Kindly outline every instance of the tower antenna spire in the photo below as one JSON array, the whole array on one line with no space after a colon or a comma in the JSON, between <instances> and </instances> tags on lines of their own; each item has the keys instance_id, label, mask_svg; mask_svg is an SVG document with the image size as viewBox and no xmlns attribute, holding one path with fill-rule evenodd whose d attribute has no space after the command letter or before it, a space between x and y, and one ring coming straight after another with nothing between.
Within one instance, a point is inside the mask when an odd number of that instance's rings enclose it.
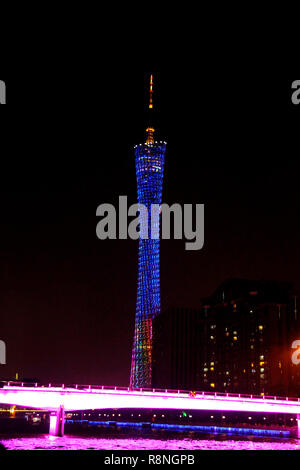
<instances>
[{"instance_id":1,"label":"tower antenna spire","mask_svg":"<svg viewBox=\"0 0 300 470\"><path fill-rule=\"evenodd\" d=\"M150 98L149 109L153 109L153 75L151 72L150 81Z\"/></svg>"},{"instance_id":2,"label":"tower antenna spire","mask_svg":"<svg viewBox=\"0 0 300 470\"><path fill-rule=\"evenodd\" d=\"M154 144L154 134L155 130L151 124L150 124L146 130L147 134L147 138L146 143L149 144ZM154 82L153 75L151 72L150 79L150 95L149 106L149 110L153 110L154 107L153 102L153 86Z\"/></svg>"}]
</instances>

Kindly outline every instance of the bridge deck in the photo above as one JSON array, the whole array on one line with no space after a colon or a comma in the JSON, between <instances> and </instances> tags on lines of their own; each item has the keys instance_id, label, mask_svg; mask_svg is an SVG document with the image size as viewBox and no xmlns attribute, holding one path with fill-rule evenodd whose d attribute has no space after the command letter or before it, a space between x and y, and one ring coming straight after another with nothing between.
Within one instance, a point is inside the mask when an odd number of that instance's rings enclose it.
<instances>
[{"instance_id":1,"label":"bridge deck","mask_svg":"<svg viewBox=\"0 0 300 470\"><path fill-rule=\"evenodd\" d=\"M46 387L32 386L28 387L27 384L15 384L9 383L0 388L0 403L10 405L23 406L51 411L63 406L66 411L75 411L89 409L157 409L170 410L174 409L195 410L228 411L295 414L300 415L300 398L289 398L228 394L201 392L173 391L165 390L131 390L127 388L83 386L50 386Z\"/></svg>"}]
</instances>

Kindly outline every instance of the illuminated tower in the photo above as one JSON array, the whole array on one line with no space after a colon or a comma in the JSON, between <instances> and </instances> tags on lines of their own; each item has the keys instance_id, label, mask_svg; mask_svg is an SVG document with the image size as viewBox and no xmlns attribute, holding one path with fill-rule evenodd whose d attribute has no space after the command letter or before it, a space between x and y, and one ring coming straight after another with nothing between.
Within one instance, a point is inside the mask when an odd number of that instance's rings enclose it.
<instances>
[{"instance_id":1,"label":"illuminated tower","mask_svg":"<svg viewBox=\"0 0 300 470\"><path fill-rule=\"evenodd\" d=\"M150 124L147 129L147 138L145 143L135 147L136 172L137 176L138 203L144 205L148 211L147 221L141 215L140 226L141 232L148 233L148 239L140 238L139 243L138 285L134 341L132 354L131 377L130 385L132 389L151 387L152 377L152 319L161 312L160 285L160 241L159 237L160 223L160 216L158 212L153 211L151 216L151 205L161 206L166 146L166 142L155 142L154 137L155 130L150 119ZM149 113L153 113L153 75L150 77L150 96Z\"/></svg>"}]
</instances>

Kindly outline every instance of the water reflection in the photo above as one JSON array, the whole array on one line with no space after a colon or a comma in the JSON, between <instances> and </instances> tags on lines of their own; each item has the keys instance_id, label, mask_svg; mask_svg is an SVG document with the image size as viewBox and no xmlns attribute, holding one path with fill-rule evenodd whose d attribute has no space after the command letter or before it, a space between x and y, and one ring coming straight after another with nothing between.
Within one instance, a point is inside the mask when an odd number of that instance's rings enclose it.
<instances>
[{"instance_id":1,"label":"water reflection","mask_svg":"<svg viewBox=\"0 0 300 470\"><path fill-rule=\"evenodd\" d=\"M245 438L220 435L214 435L198 436L193 434L182 436L177 436L164 435L161 433L154 433L152 436L140 434L134 435L116 437L116 435L94 436L91 435L77 436L68 435L63 438L58 438L46 435L36 436L22 436L0 437L0 441L7 450L106 450L198 450L300 450L300 441L296 439L278 439L253 437Z\"/></svg>"}]
</instances>

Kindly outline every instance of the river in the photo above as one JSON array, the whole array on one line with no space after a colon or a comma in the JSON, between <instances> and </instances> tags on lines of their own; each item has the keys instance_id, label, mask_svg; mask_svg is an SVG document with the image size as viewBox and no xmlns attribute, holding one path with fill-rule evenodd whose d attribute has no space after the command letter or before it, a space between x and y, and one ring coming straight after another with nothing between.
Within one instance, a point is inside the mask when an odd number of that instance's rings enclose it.
<instances>
[{"instance_id":1,"label":"river","mask_svg":"<svg viewBox=\"0 0 300 470\"><path fill-rule=\"evenodd\" d=\"M94 435L92 430L89 434L81 435L67 435L62 438L45 435L0 435L0 443L8 450L102 450L113 451L124 450L179 450L177 451L207 450L300 450L300 440L289 438L275 438L255 437L251 436L247 437L224 435L185 433L170 433L155 431L142 431L138 431L118 434L117 432L103 432L103 434Z\"/></svg>"}]
</instances>

